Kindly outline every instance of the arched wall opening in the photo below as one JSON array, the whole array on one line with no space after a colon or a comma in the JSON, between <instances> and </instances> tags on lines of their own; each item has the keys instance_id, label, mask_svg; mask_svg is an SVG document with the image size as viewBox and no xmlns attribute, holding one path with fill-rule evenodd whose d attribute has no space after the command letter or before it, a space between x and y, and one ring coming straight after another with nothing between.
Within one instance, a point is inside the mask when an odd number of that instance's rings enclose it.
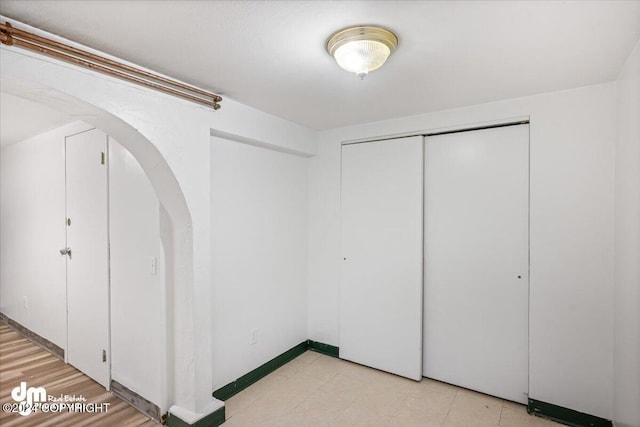
<instances>
[{"instance_id":1,"label":"arched wall opening","mask_svg":"<svg viewBox=\"0 0 640 427\"><path fill-rule=\"evenodd\" d=\"M24 80L9 78L3 78L0 82L1 91L42 104L66 114L73 119L81 121L103 131L125 148L137 161L148 179L159 202L159 232L162 245L161 255L164 260L165 284L164 293L163 321L159 328L163 328L166 334L166 347L159 357L163 359L162 399L158 404L163 412L167 411L171 405L192 400L195 392L193 385L179 371L184 365L184 361L192 358L193 348L185 347L183 343L193 342L193 326L186 317L175 313L188 311L193 303L193 237L191 216L182 190L172 170L156 146L146 137L124 120L98 107L71 95ZM181 345L176 345L176 334L180 337Z\"/></svg>"}]
</instances>

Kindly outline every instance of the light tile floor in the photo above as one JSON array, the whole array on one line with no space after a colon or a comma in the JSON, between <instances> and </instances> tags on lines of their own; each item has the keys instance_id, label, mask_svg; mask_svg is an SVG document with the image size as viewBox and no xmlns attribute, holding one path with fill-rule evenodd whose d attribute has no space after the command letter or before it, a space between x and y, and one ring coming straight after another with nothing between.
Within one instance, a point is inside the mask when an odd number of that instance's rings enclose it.
<instances>
[{"instance_id":1,"label":"light tile floor","mask_svg":"<svg viewBox=\"0 0 640 427\"><path fill-rule=\"evenodd\" d=\"M528 415L524 406L447 384L427 379L417 382L352 363L313 352L307 351L292 361L226 401L226 418L225 427L244 426L289 426L294 427L341 426L456 427L548 427L561 425L550 421Z\"/></svg>"}]
</instances>

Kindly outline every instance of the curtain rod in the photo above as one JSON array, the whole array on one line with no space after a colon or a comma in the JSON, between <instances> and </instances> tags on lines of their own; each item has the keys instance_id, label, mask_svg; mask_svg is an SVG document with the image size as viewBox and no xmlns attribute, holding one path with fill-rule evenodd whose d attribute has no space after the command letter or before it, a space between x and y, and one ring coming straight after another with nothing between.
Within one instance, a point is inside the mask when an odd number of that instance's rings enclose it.
<instances>
[{"instance_id":1,"label":"curtain rod","mask_svg":"<svg viewBox=\"0 0 640 427\"><path fill-rule=\"evenodd\" d=\"M9 22L0 23L0 42L5 45L16 46L33 51L65 61L88 69L106 74L184 99L211 107L215 110L219 109L222 98L218 95L178 81L168 78L107 58L22 30L14 28Z\"/></svg>"}]
</instances>

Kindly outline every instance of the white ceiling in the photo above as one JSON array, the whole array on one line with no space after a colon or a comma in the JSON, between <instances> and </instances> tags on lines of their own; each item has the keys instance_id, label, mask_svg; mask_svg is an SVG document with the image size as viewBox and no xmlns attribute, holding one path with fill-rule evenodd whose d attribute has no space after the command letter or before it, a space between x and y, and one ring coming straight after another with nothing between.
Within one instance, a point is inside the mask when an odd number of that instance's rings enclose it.
<instances>
[{"instance_id":1,"label":"white ceiling","mask_svg":"<svg viewBox=\"0 0 640 427\"><path fill-rule=\"evenodd\" d=\"M22 141L29 138L72 121L72 118L65 114L38 103L3 92L0 92L0 145L4 146L10 144Z\"/></svg>"},{"instance_id":2,"label":"white ceiling","mask_svg":"<svg viewBox=\"0 0 640 427\"><path fill-rule=\"evenodd\" d=\"M29 1L0 0L0 13L4 15L233 98L245 104L316 129L323 129L439 110L597 83L615 79L625 60L640 37L640 1L515 1L509 2L371 1ZM325 49L326 38L336 30L356 24L379 24L394 30L399 36L399 47L384 67L362 80L338 68Z\"/></svg>"}]
</instances>

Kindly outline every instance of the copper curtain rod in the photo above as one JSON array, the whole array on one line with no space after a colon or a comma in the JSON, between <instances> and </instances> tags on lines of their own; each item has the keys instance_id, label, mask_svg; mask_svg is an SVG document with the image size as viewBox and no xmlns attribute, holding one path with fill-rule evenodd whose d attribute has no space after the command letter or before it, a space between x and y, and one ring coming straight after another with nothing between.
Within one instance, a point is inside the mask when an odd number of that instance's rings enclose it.
<instances>
[{"instance_id":1,"label":"copper curtain rod","mask_svg":"<svg viewBox=\"0 0 640 427\"><path fill-rule=\"evenodd\" d=\"M223 100L219 95L143 70L52 40L26 31L14 28L8 23L0 23L0 43L10 46L14 45L68 62L150 88L194 102L205 105L217 110L221 107L219 103Z\"/></svg>"}]
</instances>

